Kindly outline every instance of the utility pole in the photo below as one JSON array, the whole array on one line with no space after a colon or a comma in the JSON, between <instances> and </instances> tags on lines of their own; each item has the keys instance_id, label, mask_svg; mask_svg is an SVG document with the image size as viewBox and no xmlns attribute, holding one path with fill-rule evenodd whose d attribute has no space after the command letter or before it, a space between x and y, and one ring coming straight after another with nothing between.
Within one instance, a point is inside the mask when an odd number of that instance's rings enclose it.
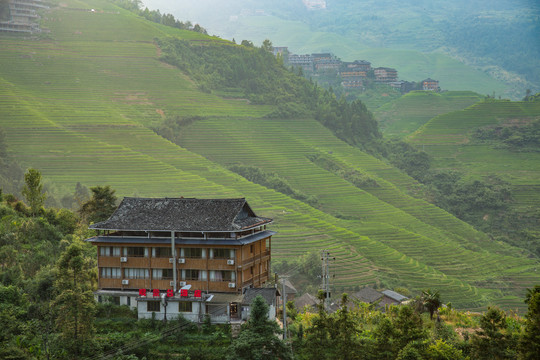
<instances>
[{"instance_id":1,"label":"utility pole","mask_svg":"<svg viewBox=\"0 0 540 360\"><path fill-rule=\"evenodd\" d=\"M283 340L286 340L287 336L287 319L286 304L286 300L285 281L286 277L282 277L281 279L282 283L282 287L283 311Z\"/></svg>"},{"instance_id":2,"label":"utility pole","mask_svg":"<svg viewBox=\"0 0 540 360\"><path fill-rule=\"evenodd\" d=\"M329 264L330 256L330 252L327 250L321 250L322 270L322 290L324 291L325 297L324 303L325 305L325 309L328 310L330 303L330 268ZM331 259L335 260L335 257Z\"/></svg>"}]
</instances>

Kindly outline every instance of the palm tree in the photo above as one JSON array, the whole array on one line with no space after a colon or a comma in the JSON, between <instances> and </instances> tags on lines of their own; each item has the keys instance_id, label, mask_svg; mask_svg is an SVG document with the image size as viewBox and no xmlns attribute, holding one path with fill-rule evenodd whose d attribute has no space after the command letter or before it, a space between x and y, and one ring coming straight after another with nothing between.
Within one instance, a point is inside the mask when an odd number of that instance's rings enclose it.
<instances>
[{"instance_id":1,"label":"palm tree","mask_svg":"<svg viewBox=\"0 0 540 360\"><path fill-rule=\"evenodd\" d=\"M434 291L434 292L429 289L427 290L422 291L422 302L425 308L429 311L431 320L433 319L433 315L438 308L439 308L442 303L440 299L440 295L439 291Z\"/></svg>"}]
</instances>

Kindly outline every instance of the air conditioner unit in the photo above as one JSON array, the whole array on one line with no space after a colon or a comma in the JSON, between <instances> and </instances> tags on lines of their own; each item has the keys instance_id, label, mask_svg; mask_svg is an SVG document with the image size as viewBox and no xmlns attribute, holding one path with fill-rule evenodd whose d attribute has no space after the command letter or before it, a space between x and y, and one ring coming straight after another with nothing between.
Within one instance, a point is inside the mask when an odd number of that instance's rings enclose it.
<instances>
[{"instance_id":1,"label":"air conditioner unit","mask_svg":"<svg viewBox=\"0 0 540 360\"><path fill-rule=\"evenodd\" d=\"M227 261L227 265L234 265L234 260L232 259L228 260Z\"/></svg>"},{"instance_id":2,"label":"air conditioner unit","mask_svg":"<svg viewBox=\"0 0 540 360\"><path fill-rule=\"evenodd\" d=\"M122 281L122 285L129 285L129 280L125 279L123 280Z\"/></svg>"},{"instance_id":3,"label":"air conditioner unit","mask_svg":"<svg viewBox=\"0 0 540 360\"><path fill-rule=\"evenodd\" d=\"M180 287L186 286L187 282L185 281L180 281L179 283Z\"/></svg>"},{"instance_id":4,"label":"air conditioner unit","mask_svg":"<svg viewBox=\"0 0 540 360\"><path fill-rule=\"evenodd\" d=\"M175 259L174 261L174 258L169 258L169 263L174 263Z\"/></svg>"},{"instance_id":5,"label":"air conditioner unit","mask_svg":"<svg viewBox=\"0 0 540 360\"><path fill-rule=\"evenodd\" d=\"M179 264L185 264L185 258L179 258L178 261Z\"/></svg>"},{"instance_id":6,"label":"air conditioner unit","mask_svg":"<svg viewBox=\"0 0 540 360\"><path fill-rule=\"evenodd\" d=\"M235 283L229 283L228 286L230 288L235 288Z\"/></svg>"},{"instance_id":7,"label":"air conditioner unit","mask_svg":"<svg viewBox=\"0 0 540 360\"><path fill-rule=\"evenodd\" d=\"M170 281L170 286L174 286L175 282L174 281Z\"/></svg>"},{"instance_id":8,"label":"air conditioner unit","mask_svg":"<svg viewBox=\"0 0 540 360\"><path fill-rule=\"evenodd\" d=\"M120 260L120 262L127 262L127 257L121 257Z\"/></svg>"}]
</instances>

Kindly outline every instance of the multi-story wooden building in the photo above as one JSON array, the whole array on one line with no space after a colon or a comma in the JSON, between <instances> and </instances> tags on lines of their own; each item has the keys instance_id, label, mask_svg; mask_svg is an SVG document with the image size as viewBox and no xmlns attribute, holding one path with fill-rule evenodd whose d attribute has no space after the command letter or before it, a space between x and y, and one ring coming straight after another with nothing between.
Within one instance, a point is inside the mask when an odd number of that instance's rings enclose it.
<instances>
[{"instance_id":1,"label":"multi-story wooden building","mask_svg":"<svg viewBox=\"0 0 540 360\"><path fill-rule=\"evenodd\" d=\"M398 73L396 69L383 67L379 67L374 69L375 80L376 82L387 83L394 82L398 80Z\"/></svg>"},{"instance_id":2,"label":"multi-story wooden building","mask_svg":"<svg viewBox=\"0 0 540 360\"><path fill-rule=\"evenodd\" d=\"M439 91L439 82L436 80L429 78L422 81L422 89L426 91Z\"/></svg>"},{"instance_id":3,"label":"multi-story wooden building","mask_svg":"<svg viewBox=\"0 0 540 360\"><path fill-rule=\"evenodd\" d=\"M91 225L90 228L98 231L98 235L87 240L98 247L98 297L111 296L119 303L139 307L139 314L158 312L159 304L147 304L146 308L139 303L157 301L166 295L168 302L205 301L209 298L236 299L239 294L238 304L245 289L262 287L269 278L271 237L276 233L265 228L273 219L258 217L244 199L147 198L125 198L108 220ZM192 305L183 309L187 314L198 315L204 313L200 304L195 311ZM181 289L189 289L189 294L184 291L184 296L179 295ZM188 305L178 304L179 308ZM231 315L230 307L226 312Z\"/></svg>"}]
</instances>

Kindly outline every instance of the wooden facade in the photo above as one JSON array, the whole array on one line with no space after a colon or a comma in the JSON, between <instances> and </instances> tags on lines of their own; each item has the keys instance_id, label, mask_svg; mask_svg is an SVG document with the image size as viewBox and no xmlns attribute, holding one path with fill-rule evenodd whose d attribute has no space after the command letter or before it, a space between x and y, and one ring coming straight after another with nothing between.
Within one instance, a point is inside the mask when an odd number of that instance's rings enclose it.
<instances>
[{"instance_id":1,"label":"wooden facade","mask_svg":"<svg viewBox=\"0 0 540 360\"><path fill-rule=\"evenodd\" d=\"M247 288L261 287L268 281L271 256L271 237L276 233L265 228L273 220L256 216L244 199L214 200L180 199L148 199L126 198L109 220L90 226L101 233L87 240L97 246L98 260L98 289L109 291L136 291L141 289L166 291L170 289L176 290L186 286L209 293L241 293Z\"/></svg>"},{"instance_id":2,"label":"wooden facade","mask_svg":"<svg viewBox=\"0 0 540 360\"><path fill-rule=\"evenodd\" d=\"M107 243L93 242L98 248L98 260L99 288L111 290L158 289L163 291L174 288L173 276L156 279L153 270L173 269L173 262L176 262L177 282L177 288L190 284L194 288L209 292L240 292L243 288L254 287L260 287L268 281L271 255L271 236L262 239L246 245L231 245L227 246L211 245L185 245L190 249L204 249L205 256L198 258L180 257L182 246L175 245L175 256L161 258L152 256L151 248L170 248L171 245L147 243L116 243L109 237ZM118 256L102 255L101 247L121 247L121 255L125 253L124 248L133 247L148 249L145 256ZM234 257L209 259L210 249L234 250ZM221 280L211 279L210 271L223 271L234 272L233 276ZM206 271L205 276L197 279L187 276L182 270ZM148 271L136 276L141 278L133 278L125 269L143 269ZM104 269L118 269L113 276L104 275Z\"/></svg>"}]
</instances>

